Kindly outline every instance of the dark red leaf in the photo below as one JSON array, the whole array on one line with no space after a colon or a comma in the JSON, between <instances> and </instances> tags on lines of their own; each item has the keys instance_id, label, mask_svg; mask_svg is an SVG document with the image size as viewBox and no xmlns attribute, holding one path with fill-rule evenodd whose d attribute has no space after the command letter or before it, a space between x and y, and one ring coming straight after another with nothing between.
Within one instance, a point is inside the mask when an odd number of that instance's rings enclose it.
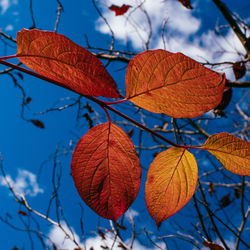
<instances>
[{"instance_id":1,"label":"dark red leaf","mask_svg":"<svg viewBox=\"0 0 250 250\"><path fill-rule=\"evenodd\" d=\"M231 204L230 195L231 194L226 194L228 195L223 196L220 201L220 205L221 207L225 207Z\"/></svg>"},{"instance_id":2,"label":"dark red leaf","mask_svg":"<svg viewBox=\"0 0 250 250\"><path fill-rule=\"evenodd\" d=\"M214 185L211 181L209 184L209 189L208 190L211 197L213 195L215 191L214 190Z\"/></svg>"},{"instance_id":3,"label":"dark red leaf","mask_svg":"<svg viewBox=\"0 0 250 250\"><path fill-rule=\"evenodd\" d=\"M124 4L120 7L116 5L112 5L108 8L112 11L114 11L116 16L123 15L128 11L128 9L132 7L132 6Z\"/></svg>"},{"instance_id":4,"label":"dark red leaf","mask_svg":"<svg viewBox=\"0 0 250 250\"><path fill-rule=\"evenodd\" d=\"M222 99L220 103L214 110L215 116L216 114L221 115L221 113L229 104L231 100L232 96L232 88L227 89L229 90L224 91Z\"/></svg>"},{"instance_id":5,"label":"dark red leaf","mask_svg":"<svg viewBox=\"0 0 250 250\"><path fill-rule=\"evenodd\" d=\"M182 5L186 7L188 9L193 9L193 7L191 5L190 0L177 0L182 3Z\"/></svg>"},{"instance_id":6,"label":"dark red leaf","mask_svg":"<svg viewBox=\"0 0 250 250\"><path fill-rule=\"evenodd\" d=\"M241 78L245 75L246 71L245 63L243 62L237 62L233 64L233 70L235 77L236 81L237 80Z\"/></svg>"},{"instance_id":7,"label":"dark red leaf","mask_svg":"<svg viewBox=\"0 0 250 250\"><path fill-rule=\"evenodd\" d=\"M29 104L32 100L32 98L31 97L27 97L26 100L26 104Z\"/></svg>"},{"instance_id":8,"label":"dark red leaf","mask_svg":"<svg viewBox=\"0 0 250 250\"><path fill-rule=\"evenodd\" d=\"M19 210L18 213L19 214L23 216L27 216L27 213L25 211Z\"/></svg>"},{"instance_id":9,"label":"dark red leaf","mask_svg":"<svg viewBox=\"0 0 250 250\"><path fill-rule=\"evenodd\" d=\"M132 137L134 133L134 129L130 129L127 133L130 138Z\"/></svg>"},{"instance_id":10,"label":"dark red leaf","mask_svg":"<svg viewBox=\"0 0 250 250\"><path fill-rule=\"evenodd\" d=\"M90 129L79 141L77 144L72 157L71 170L75 185L81 197L89 207L95 211L99 215L108 219L116 220L127 211L135 199L139 190L141 178L141 169L138 156L135 150L132 142L126 133L121 128L114 124L109 122L106 122Z\"/></svg>"},{"instance_id":11,"label":"dark red leaf","mask_svg":"<svg viewBox=\"0 0 250 250\"><path fill-rule=\"evenodd\" d=\"M99 230L98 229L98 233L103 240L105 240L106 239L105 234L103 231Z\"/></svg>"},{"instance_id":12,"label":"dark red leaf","mask_svg":"<svg viewBox=\"0 0 250 250\"><path fill-rule=\"evenodd\" d=\"M207 247L211 250L224 250L224 248L217 244L210 242L205 242L204 240L203 245Z\"/></svg>"},{"instance_id":13,"label":"dark red leaf","mask_svg":"<svg viewBox=\"0 0 250 250\"><path fill-rule=\"evenodd\" d=\"M39 120L32 120L31 118L30 122L34 124L35 126L40 128L43 129L45 128L44 124Z\"/></svg>"}]
</instances>

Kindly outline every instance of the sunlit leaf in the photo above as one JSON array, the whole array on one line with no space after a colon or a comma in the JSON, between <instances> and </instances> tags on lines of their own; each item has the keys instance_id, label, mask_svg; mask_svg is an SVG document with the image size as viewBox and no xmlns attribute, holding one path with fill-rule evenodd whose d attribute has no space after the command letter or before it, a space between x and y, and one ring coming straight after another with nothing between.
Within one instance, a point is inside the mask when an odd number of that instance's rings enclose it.
<instances>
[{"instance_id":1,"label":"sunlit leaf","mask_svg":"<svg viewBox=\"0 0 250 250\"><path fill-rule=\"evenodd\" d=\"M225 76L208 69L192 59L180 53L175 54L163 50L145 51L134 57L130 62L127 69L126 78L126 98L138 106L154 113L163 113L176 118L190 118L198 116L216 107L220 103L224 91L225 81Z\"/></svg>"},{"instance_id":2,"label":"sunlit leaf","mask_svg":"<svg viewBox=\"0 0 250 250\"><path fill-rule=\"evenodd\" d=\"M102 96L106 97L117 98L120 96L116 88L116 84L103 65L100 60L93 55L87 50L73 42L64 36L56 33L55 32L43 31L35 29L29 30L24 29L17 33L17 47L18 45L17 55L18 59L28 67L42 75L56 81L58 81L68 88L80 94L94 96Z\"/></svg>"},{"instance_id":3,"label":"sunlit leaf","mask_svg":"<svg viewBox=\"0 0 250 250\"><path fill-rule=\"evenodd\" d=\"M126 133L119 127L113 123L107 122L107 123L99 125L89 130L78 142L73 155L71 166L73 179L74 179L75 185L81 197L89 207L93 209L98 214L103 217L108 219L117 220L129 207L135 199L139 190L141 175L141 169L138 156L130 139Z\"/></svg>"},{"instance_id":4,"label":"sunlit leaf","mask_svg":"<svg viewBox=\"0 0 250 250\"><path fill-rule=\"evenodd\" d=\"M116 16L123 15L128 11L128 9L132 7L132 6L124 4L122 6L112 5L109 7L110 10L115 12L115 14Z\"/></svg>"},{"instance_id":5,"label":"sunlit leaf","mask_svg":"<svg viewBox=\"0 0 250 250\"><path fill-rule=\"evenodd\" d=\"M158 227L161 222L165 220L180 210L192 197L195 191L198 177L198 170L196 161L193 155L188 151L181 148L171 148L158 154L150 166L148 171L145 189L145 198L149 213L155 221Z\"/></svg>"},{"instance_id":6,"label":"sunlit leaf","mask_svg":"<svg viewBox=\"0 0 250 250\"><path fill-rule=\"evenodd\" d=\"M233 173L240 175L245 175L250 176L250 143L236 137L230 134L223 132L224 133L215 134L209 137L203 146L204 150L205 149L217 158L227 170Z\"/></svg>"}]
</instances>

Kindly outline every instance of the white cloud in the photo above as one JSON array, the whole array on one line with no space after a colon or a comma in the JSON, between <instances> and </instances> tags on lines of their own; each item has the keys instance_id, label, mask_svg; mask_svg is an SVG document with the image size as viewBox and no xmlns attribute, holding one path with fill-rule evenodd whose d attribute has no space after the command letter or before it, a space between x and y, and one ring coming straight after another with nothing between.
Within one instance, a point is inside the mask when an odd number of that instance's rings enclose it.
<instances>
[{"instance_id":1,"label":"white cloud","mask_svg":"<svg viewBox=\"0 0 250 250\"><path fill-rule=\"evenodd\" d=\"M75 243L70 239L66 237L65 233L66 232L72 237L76 240L75 241L81 244L79 236L75 233L74 229L72 229L70 230L67 226L65 222L61 222L61 224L65 232L64 231L60 228L56 226L53 226L49 232L48 237L50 240L51 241L47 240L47 244L52 245L52 243L56 245L57 249L65 249L72 250L76 248L77 247Z\"/></svg>"},{"instance_id":2,"label":"white cloud","mask_svg":"<svg viewBox=\"0 0 250 250\"><path fill-rule=\"evenodd\" d=\"M142 6L147 12L150 18L152 27L152 39L149 45L149 49L165 48L161 36L161 30L164 19L167 17L165 29L165 42L166 49L172 52L181 52L190 57L201 62L216 62L233 61L242 60L242 56L245 52L239 40L235 35L233 31L229 30L225 36L217 36L213 30L208 30L201 32L201 20L192 15L193 12L185 8L178 1L146 0ZM114 32L116 38L123 43L131 42L134 49L144 50L148 35L148 26L147 17L140 8L135 9L143 0L126 0L126 3L132 6L124 16L115 16L114 12L110 11L107 7L113 4L120 6L125 2L122 0L113 1L109 0L102 0L100 6L106 19ZM100 17L96 22L96 29L102 33L106 34L110 34L109 28ZM223 68L216 68L217 71L225 72L228 79L234 79L230 65Z\"/></svg>"},{"instance_id":3,"label":"white cloud","mask_svg":"<svg viewBox=\"0 0 250 250\"><path fill-rule=\"evenodd\" d=\"M10 25L10 24L6 26L5 29L7 31L12 31L14 29L13 25Z\"/></svg>"},{"instance_id":4,"label":"white cloud","mask_svg":"<svg viewBox=\"0 0 250 250\"><path fill-rule=\"evenodd\" d=\"M0 0L0 6L2 9L1 14L4 14L8 8L9 8L10 4L9 0Z\"/></svg>"},{"instance_id":5,"label":"white cloud","mask_svg":"<svg viewBox=\"0 0 250 250\"><path fill-rule=\"evenodd\" d=\"M16 4L19 2L16 0L11 0L13 1L9 0L0 0L0 7L2 10L1 9L1 14L4 14L10 6L12 4Z\"/></svg>"},{"instance_id":6,"label":"white cloud","mask_svg":"<svg viewBox=\"0 0 250 250\"><path fill-rule=\"evenodd\" d=\"M32 196L35 196L39 194L39 193L43 193L43 189L40 188L37 182L36 175L26 170L23 170L19 169L18 172L18 174L15 180L12 179L10 175L6 175L6 179L2 176L0 176L0 186L3 186L8 187L8 183L20 194Z\"/></svg>"},{"instance_id":7,"label":"white cloud","mask_svg":"<svg viewBox=\"0 0 250 250\"><path fill-rule=\"evenodd\" d=\"M77 247L75 243L65 235L64 231L69 234L71 238L74 238L77 243L84 249L83 244L73 228L72 227L70 231L65 222L61 222L62 228L63 226L64 232L62 229L58 227L53 225L47 236L48 236L49 240L47 240L47 244L51 246L52 246L53 243L59 249L63 249L72 250L76 248ZM106 246L108 250L109 248L110 250L113 245L113 249L122 249L118 246L120 242L116 239L115 245L114 242L114 235L110 233L105 233L105 239L104 239L99 235L94 236L86 239L85 244L86 249L91 249L91 247L96 250L103 250ZM160 249L157 247L149 247L149 248L140 244L136 239L133 244L133 249L142 250L153 250ZM131 239L127 239L124 243L128 246L130 246ZM157 245L164 249L165 245L164 243L157 243Z\"/></svg>"},{"instance_id":8,"label":"white cloud","mask_svg":"<svg viewBox=\"0 0 250 250\"><path fill-rule=\"evenodd\" d=\"M200 26L200 20L199 20L191 15L189 10L182 7L181 4L176 1L148 0L139 8L135 8L140 5L142 1L127 0L125 3L132 6L124 16L115 16L114 12L111 11L106 7L112 4L121 5L125 2L121 0L115 1L104 0L101 6L105 6L103 9L103 14L107 20L115 34L115 36L123 42L131 41L133 46L137 49L141 49L148 38L149 25L144 10L147 12L150 19L151 20L153 45L151 43L151 48L157 43L164 18L167 16L167 21L170 34L173 32L186 36L197 32ZM96 29L101 32L107 34L111 34L108 27L100 17L96 23ZM162 15L162 13L166 13L166 15ZM179 15L176 15L177 11Z\"/></svg>"}]
</instances>

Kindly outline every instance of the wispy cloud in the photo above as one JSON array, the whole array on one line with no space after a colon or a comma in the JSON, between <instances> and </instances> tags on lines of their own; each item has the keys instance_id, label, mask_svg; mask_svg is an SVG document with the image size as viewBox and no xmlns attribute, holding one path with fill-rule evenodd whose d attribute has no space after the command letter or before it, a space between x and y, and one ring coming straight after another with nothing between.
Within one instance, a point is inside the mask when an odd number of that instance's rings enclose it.
<instances>
[{"instance_id":1,"label":"wispy cloud","mask_svg":"<svg viewBox=\"0 0 250 250\"><path fill-rule=\"evenodd\" d=\"M243 47L236 36L234 35L233 31L229 30L224 37L218 35L212 30L203 30L201 24L201 19L193 16L193 12L185 8L177 1L145 0L141 8L135 8L144 1L136 0L138 1L127 0L126 3L132 6L124 16L117 16L107 8L112 4L121 5L125 2L121 0L112 1L110 0L102 0L100 5L103 11L103 15L107 20L114 33L116 39L125 44L129 42L135 50L145 50L145 42L147 41L149 33L149 26L147 18L144 11L146 11L151 22L152 32L149 48L154 49L164 48L172 52L181 52L201 62L220 62L241 60L245 52ZM110 34L109 28L100 17L96 22L96 29L100 32L106 34ZM227 73L227 79L234 78L230 67L224 68L220 70ZM166 25L165 28L165 47L161 34L162 26L165 20Z\"/></svg>"},{"instance_id":2,"label":"wispy cloud","mask_svg":"<svg viewBox=\"0 0 250 250\"><path fill-rule=\"evenodd\" d=\"M6 179L2 176L0 176L0 186L3 186L8 187L8 183L20 194L32 196L36 196L40 193L43 193L43 189L40 188L37 182L36 175L26 170L19 169L18 172L18 174L15 180L12 179L10 175L6 175Z\"/></svg>"},{"instance_id":3,"label":"wispy cloud","mask_svg":"<svg viewBox=\"0 0 250 250\"><path fill-rule=\"evenodd\" d=\"M18 0L11 0L13 1L9 0L0 0L0 7L2 10L1 9L1 14L4 14L7 10L12 4L17 4L18 2Z\"/></svg>"},{"instance_id":4,"label":"wispy cloud","mask_svg":"<svg viewBox=\"0 0 250 250\"><path fill-rule=\"evenodd\" d=\"M86 238L84 245L79 236L72 227L69 229L65 222L62 221L61 223L63 230L57 226L53 225L49 232L47 236L48 236L47 244L51 246L54 244L58 249L65 249L72 250L77 247L75 243L71 240L74 239L83 249L90 249L92 248L96 250L111 249L121 249L119 241L115 236L115 235L109 232L104 232L104 234L100 235L97 232L94 236ZM137 240L134 240L133 245L133 249L142 250L154 250L159 249L159 247L155 247L143 245ZM129 220L133 217L136 217L140 214L135 210L131 209L125 213L125 217ZM128 246L132 245L131 244L131 239L127 238L124 243ZM164 249L166 245L162 242L156 244ZM70 239L66 236L65 232L72 238Z\"/></svg>"},{"instance_id":5,"label":"wispy cloud","mask_svg":"<svg viewBox=\"0 0 250 250\"><path fill-rule=\"evenodd\" d=\"M10 25L10 24L6 26L5 29L7 31L12 31L14 29L13 25Z\"/></svg>"}]
</instances>

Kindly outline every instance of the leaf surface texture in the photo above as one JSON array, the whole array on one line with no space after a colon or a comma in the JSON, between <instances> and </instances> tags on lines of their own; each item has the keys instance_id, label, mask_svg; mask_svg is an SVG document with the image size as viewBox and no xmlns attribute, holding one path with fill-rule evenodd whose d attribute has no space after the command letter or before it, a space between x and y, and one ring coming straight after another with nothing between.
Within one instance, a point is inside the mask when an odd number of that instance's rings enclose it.
<instances>
[{"instance_id":1,"label":"leaf surface texture","mask_svg":"<svg viewBox=\"0 0 250 250\"><path fill-rule=\"evenodd\" d=\"M163 50L154 50L144 52L134 57L130 62L127 69L125 83L126 81L126 98L138 106L154 113L163 113L169 116L177 118L192 118L200 115L216 107L220 102L223 95L225 83L225 76L206 68L194 60L180 53L173 53Z\"/></svg>"},{"instance_id":2,"label":"leaf surface texture","mask_svg":"<svg viewBox=\"0 0 250 250\"><path fill-rule=\"evenodd\" d=\"M59 82L68 88L80 94L92 96L100 96L114 98L119 98L120 96L117 90L116 84L99 59L94 56L91 52L76 44L69 39L62 35L54 32L37 30L38 29L28 30L24 29L17 33L17 47L18 45L17 55L18 59L29 68L46 77Z\"/></svg>"},{"instance_id":3,"label":"leaf surface texture","mask_svg":"<svg viewBox=\"0 0 250 250\"><path fill-rule=\"evenodd\" d=\"M105 218L113 220L117 220L130 206L135 199L139 190L141 178L141 169L138 156L130 139L126 133L119 127L113 123L107 122L91 129L78 142L73 155L71 166L73 179L76 187L81 197L89 207L93 209L96 213Z\"/></svg>"},{"instance_id":4,"label":"leaf surface texture","mask_svg":"<svg viewBox=\"0 0 250 250\"><path fill-rule=\"evenodd\" d=\"M148 171L145 189L145 195L146 203L149 213L158 226L165 220L180 210L192 197L195 191L198 178L198 170L196 161L193 155L188 151L184 149L174 147L158 154L150 166Z\"/></svg>"}]
</instances>

